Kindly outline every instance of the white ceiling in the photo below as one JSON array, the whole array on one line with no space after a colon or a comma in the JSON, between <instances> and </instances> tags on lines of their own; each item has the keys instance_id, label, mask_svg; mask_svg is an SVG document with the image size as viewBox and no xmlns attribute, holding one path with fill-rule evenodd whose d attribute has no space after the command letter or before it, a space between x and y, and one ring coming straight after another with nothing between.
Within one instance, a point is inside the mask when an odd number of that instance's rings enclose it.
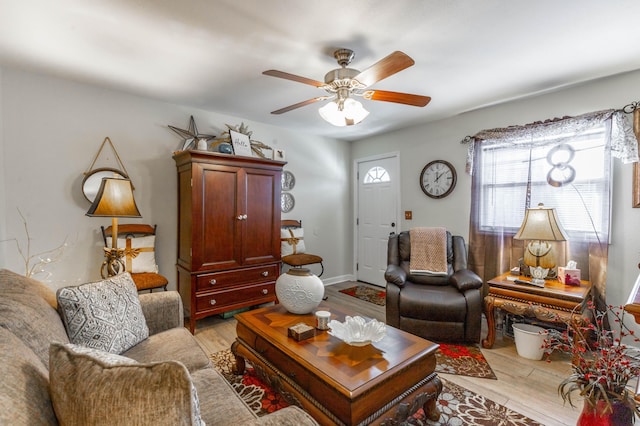
<instances>
[{"instance_id":1,"label":"white ceiling","mask_svg":"<svg viewBox=\"0 0 640 426\"><path fill-rule=\"evenodd\" d=\"M571 85L640 68L640 1L636 0L465 0L321 0L0 0L0 66L36 71L175 103L186 105L305 132L348 140L354 140L413 124L444 118L485 106L556 90ZM333 127L318 116L319 103L276 116L269 112L326 93L312 86L262 75L263 70L276 69L323 82L325 72L338 67L331 53L338 47L352 48L357 54L350 67L363 70L397 49L414 58L415 65L376 84L371 88L431 96L433 101L424 108L382 102L362 101L371 114L360 125L343 128Z\"/></svg>"}]
</instances>

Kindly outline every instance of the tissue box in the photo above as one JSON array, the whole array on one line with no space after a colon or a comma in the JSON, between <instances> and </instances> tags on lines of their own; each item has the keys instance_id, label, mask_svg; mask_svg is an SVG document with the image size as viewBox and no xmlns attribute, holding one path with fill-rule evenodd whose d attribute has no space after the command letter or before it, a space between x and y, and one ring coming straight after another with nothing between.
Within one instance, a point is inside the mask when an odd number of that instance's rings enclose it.
<instances>
[{"instance_id":1,"label":"tissue box","mask_svg":"<svg viewBox=\"0 0 640 426\"><path fill-rule=\"evenodd\" d=\"M569 269L565 267L558 267L557 270L558 280L562 283L566 285L573 285L578 286L580 285L581 273L579 269Z\"/></svg>"}]
</instances>

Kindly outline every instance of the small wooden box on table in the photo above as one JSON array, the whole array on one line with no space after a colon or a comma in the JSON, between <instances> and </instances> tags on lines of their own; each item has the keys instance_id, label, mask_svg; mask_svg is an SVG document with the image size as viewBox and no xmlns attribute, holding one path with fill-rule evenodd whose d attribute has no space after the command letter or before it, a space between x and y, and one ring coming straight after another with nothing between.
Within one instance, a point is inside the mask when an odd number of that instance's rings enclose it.
<instances>
[{"instance_id":1,"label":"small wooden box on table","mask_svg":"<svg viewBox=\"0 0 640 426\"><path fill-rule=\"evenodd\" d=\"M482 341L483 348L492 348L495 341L495 323L494 312L496 308L518 315L534 317L541 321L555 323L567 323L571 321L584 321L582 314L585 300L591 289L591 282L581 279L581 286L566 285L556 280L545 280L545 288L532 285L515 283L512 279L529 280L524 276L515 277L508 272L488 281L489 289L488 294L484 299L484 305L488 328L487 338Z\"/></svg>"},{"instance_id":2,"label":"small wooden box on table","mask_svg":"<svg viewBox=\"0 0 640 426\"><path fill-rule=\"evenodd\" d=\"M299 342L287 336L288 327L302 322L309 325L315 324L314 314L300 315L288 313L282 305L275 305L236 315L237 323L237 339L231 348L236 357L238 374L245 370L245 359L249 361L263 377L293 403L301 406L322 425L398 425L419 408L423 408L428 417L437 419L436 400L443 385L435 373L437 344L389 326L385 337L382 341L361 347L350 346L325 331L316 330L316 336ZM318 309L331 311L331 319L343 321L346 315L356 315L322 303Z\"/></svg>"}]
</instances>

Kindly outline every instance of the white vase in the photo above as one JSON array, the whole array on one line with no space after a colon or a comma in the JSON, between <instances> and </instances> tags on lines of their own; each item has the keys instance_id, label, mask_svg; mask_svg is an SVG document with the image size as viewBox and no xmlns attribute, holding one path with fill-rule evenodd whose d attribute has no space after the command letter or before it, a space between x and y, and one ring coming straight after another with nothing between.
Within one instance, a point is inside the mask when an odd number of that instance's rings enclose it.
<instances>
[{"instance_id":1,"label":"white vase","mask_svg":"<svg viewBox=\"0 0 640 426\"><path fill-rule=\"evenodd\" d=\"M307 314L312 312L321 302L324 296L324 284L320 279L305 268L292 268L280 276L276 281L275 289L278 300L289 312L296 314Z\"/></svg>"}]
</instances>

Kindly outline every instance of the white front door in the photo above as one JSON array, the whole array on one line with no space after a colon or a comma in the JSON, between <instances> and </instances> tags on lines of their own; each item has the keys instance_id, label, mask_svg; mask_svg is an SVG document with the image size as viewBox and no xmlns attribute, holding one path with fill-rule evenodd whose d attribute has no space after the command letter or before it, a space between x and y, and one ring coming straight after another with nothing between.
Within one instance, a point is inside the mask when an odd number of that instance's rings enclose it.
<instances>
[{"instance_id":1,"label":"white front door","mask_svg":"<svg viewBox=\"0 0 640 426\"><path fill-rule=\"evenodd\" d=\"M387 266L387 245L389 234L398 231L398 209L400 197L398 168L399 160L398 154L387 154L374 159L357 160L357 170L358 180L357 184L356 241L357 247L356 272L357 280L381 286L387 286L383 276Z\"/></svg>"}]
</instances>

